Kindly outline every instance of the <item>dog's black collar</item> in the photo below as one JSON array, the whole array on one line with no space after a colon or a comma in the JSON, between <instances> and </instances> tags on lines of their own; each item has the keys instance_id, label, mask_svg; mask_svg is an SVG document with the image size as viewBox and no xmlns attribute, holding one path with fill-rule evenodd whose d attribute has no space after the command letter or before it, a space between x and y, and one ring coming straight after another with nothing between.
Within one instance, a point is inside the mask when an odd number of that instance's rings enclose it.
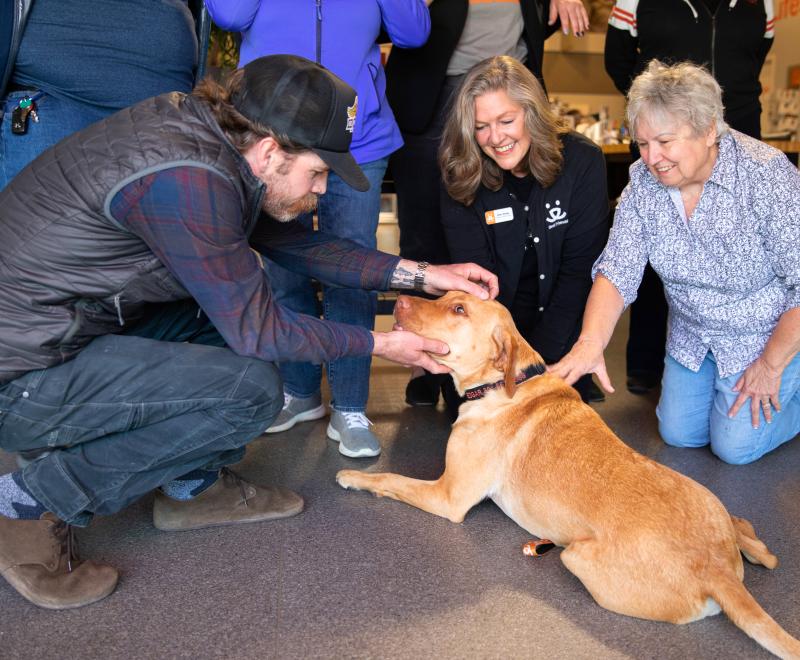
<instances>
[{"instance_id":1,"label":"dog's black collar","mask_svg":"<svg viewBox=\"0 0 800 660\"><path fill-rule=\"evenodd\" d=\"M496 382L485 384L470 388L465 391L465 398L469 401L483 398L489 391L505 386L505 380L500 380ZM544 373L547 370L542 362L537 364L532 364L516 375L514 383L519 384Z\"/></svg>"}]
</instances>

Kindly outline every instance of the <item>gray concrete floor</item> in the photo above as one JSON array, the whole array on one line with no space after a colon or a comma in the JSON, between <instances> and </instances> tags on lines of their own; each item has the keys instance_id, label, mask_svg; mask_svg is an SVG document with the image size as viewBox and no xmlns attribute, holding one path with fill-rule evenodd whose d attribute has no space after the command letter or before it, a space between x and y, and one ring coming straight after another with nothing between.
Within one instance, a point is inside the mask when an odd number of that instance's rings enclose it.
<instances>
[{"instance_id":1,"label":"gray concrete floor","mask_svg":"<svg viewBox=\"0 0 800 660\"><path fill-rule=\"evenodd\" d=\"M101 603L78 610L52 613L30 605L0 579L0 658L516 658L647 658L672 659L765 658L770 656L721 615L682 627L633 619L602 610L560 562L558 549L536 560L522 556L521 546L530 537L489 501L476 506L462 524L454 524L398 503L340 489L333 480L337 470L346 467L393 471L433 479L441 473L449 426L443 409L411 409L402 402L408 370L378 365L374 370L368 413L385 448L379 459L346 459L325 436L326 420L303 424L283 434L259 438L237 469L253 482L282 483L306 497L306 512L290 520L181 533L163 533L152 528L150 496L114 516L100 517L79 534L82 555L110 562L123 574L117 591ZM623 324L607 356L618 392L595 408L629 445L711 488L733 513L748 518L782 564L774 571L747 565L744 582L763 607L792 634L800 638L800 546L797 542L799 518L800 446L796 439L751 466L725 466L706 450L680 450L664 446L657 435L654 396L636 397L624 391ZM13 457L0 453L0 472L14 468Z\"/></svg>"}]
</instances>

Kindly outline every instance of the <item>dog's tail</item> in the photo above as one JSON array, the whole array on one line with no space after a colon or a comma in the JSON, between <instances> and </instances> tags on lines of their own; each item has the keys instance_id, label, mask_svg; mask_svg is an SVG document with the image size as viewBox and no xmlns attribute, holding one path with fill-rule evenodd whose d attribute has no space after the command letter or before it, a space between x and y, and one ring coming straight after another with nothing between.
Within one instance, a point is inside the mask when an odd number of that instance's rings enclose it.
<instances>
[{"instance_id":1,"label":"dog's tail","mask_svg":"<svg viewBox=\"0 0 800 660\"><path fill-rule=\"evenodd\" d=\"M757 537L753 527L747 520L730 515L736 534L736 542L741 552L749 562L756 564L760 564L770 569L774 569L778 564L778 560L776 556L770 552L765 544Z\"/></svg>"},{"instance_id":2,"label":"dog's tail","mask_svg":"<svg viewBox=\"0 0 800 660\"><path fill-rule=\"evenodd\" d=\"M773 619L768 615L735 575L726 571L714 580L709 589L709 594L720 606L733 623L766 649L781 658L799 660L800 656L800 641L790 635Z\"/></svg>"}]
</instances>

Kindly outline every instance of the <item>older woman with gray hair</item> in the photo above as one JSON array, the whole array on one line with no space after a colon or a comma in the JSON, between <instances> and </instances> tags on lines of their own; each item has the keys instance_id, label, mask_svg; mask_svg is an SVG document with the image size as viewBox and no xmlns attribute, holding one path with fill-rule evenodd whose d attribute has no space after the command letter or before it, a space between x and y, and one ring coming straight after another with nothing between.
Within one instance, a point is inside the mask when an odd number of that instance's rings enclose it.
<instances>
[{"instance_id":1,"label":"older woman with gray hair","mask_svg":"<svg viewBox=\"0 0 800 660\"><path fill-rule=\"evenodd\" d=\"M629 183L621 197L609 241L593 269L594 283L587 303L580 337L570 352L549 370L571 382L586 373L595 372L606 391L613 392L602 355L619 317L634 299L647 260L663 281L669 308L667 350L661 396L657 409L660 432L666 444L683 447L707 446L726 463L750 463L800 433L800 218L800 173L780 151L727 127L724 121L720 87L708 71L688 63L670 66L654 61L635 80L628 94L627 119L642 156L631 166Z\"/></svg>"}]
</instances>

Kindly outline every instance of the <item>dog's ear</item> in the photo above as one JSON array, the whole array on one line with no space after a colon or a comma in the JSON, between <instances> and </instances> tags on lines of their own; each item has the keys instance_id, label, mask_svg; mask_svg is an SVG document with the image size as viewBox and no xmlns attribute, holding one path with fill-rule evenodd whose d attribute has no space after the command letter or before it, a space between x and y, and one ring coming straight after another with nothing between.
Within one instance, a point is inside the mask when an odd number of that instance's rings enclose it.
<instances>
[{"instance_id":1,"label":"dog's ear","mask_svg":"<svg viewBox=\"0 0 800 660\"><path fill-rule=\"evenodd\" d=\"M514 395L516 390L517 356L518 345L516 340L508 330L499 324L494 330L492 335L496 348L494 360L494 364L495 368L504 373L504 386L506 394L511 399Z\"/></svg>"}]
</instances>

